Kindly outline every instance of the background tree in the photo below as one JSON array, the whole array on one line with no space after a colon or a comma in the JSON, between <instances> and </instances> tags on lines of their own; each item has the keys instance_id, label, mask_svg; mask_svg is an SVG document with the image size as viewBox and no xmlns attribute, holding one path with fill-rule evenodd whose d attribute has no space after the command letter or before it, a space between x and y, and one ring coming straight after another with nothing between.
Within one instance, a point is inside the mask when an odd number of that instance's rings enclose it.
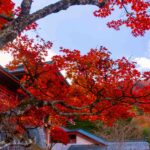
<instances>
[{"instance_id":1,"label":"background tree","mask_svg":"<svg viewBox=\"0 0 150 150\"><path fill-rule=\"evenodd\" d=\"M142 130L140 130L138 126L134 121L133 123L132 119L127 119L125 120L119 120L117 121L111 126L106 125L101 122L99 122L99 121L95 123L95 124L97 128L98 129L94 131L95 134L104 138L110 141L122 142L130 140L139 140L143 139L143 135Z\"/></svg>"},{"instance_id":2,"label":"background tree","mask_svg":"<svg viewBox=\"0 0 150 150\"><path fill-rule=\"evenodd\" d=\"M81 120L77 118L78 119L75 119L73 124L69 122L66 124L66 128L73 129L81 129L85 130L89 132L93 132L93 131L97 130L97 128L95 124L96 123L88 120Z\"/></svg>"},{"instance_id":3,"label":"background tree","mask_svg":"<svg viewBox=\"0 0 150 150\"><path fill-rule=\"evenodd\" d=\"M149 142L150 142L150 119L149 114L143 114L143 115L135 117L136 118L132 118L134 119L132 120L134 124L137 124L135 125L139 128L138 129L142 134L143 139L144 139Z\"/></svg>"}]
</instances>

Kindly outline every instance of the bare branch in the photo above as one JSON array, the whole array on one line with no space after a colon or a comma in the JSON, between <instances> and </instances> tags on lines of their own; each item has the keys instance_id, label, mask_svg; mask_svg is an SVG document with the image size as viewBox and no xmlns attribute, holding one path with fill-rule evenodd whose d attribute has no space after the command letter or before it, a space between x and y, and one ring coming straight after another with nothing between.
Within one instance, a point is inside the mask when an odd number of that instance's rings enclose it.
<instances>
[{"instance_id":1,"label":"bare branch","mask_svg":"<svg viewBox=\"0 0 150 150\"><path fill-rule=\"evenodd\" d=\"M24 92L31 98L29 99L35 99L33 95L25 88L23 84L20 84L20 87L23 91Z\"/></svg>"},{"instance_id":2,"label":"bare branch","mask_svg":"<svg viewBox=\"0 0 150 150\"><path fill-rule=\"evenodd\" d=\"M105 4L105 2L100 3L100 2L97 1L99 0L62 0L55 3L56 4L51 4L41 9L30 15L30 21L33 22L34 22L39 19L46 17L48 15L53 14L51 13L56 13L62 10L66 10L67 9L71 6L78 5L94 5L98 7L103 7Z\"/></svg>"},{"instance_id":3,"label":"bare branch","mask_svg":"<svg viewBox=\"0 0 150 150\"><path fill-rule=\"evenodd\" d=\"M124 4L124 0L121 0L122 4L123 7L126 13L126 14L131 15L133 14L131 13L130 13Z\"/></svg>"},{"instance_id":4,"label":"bare branch","mask_svg":"<svg viewBox=\"0 0 150 150\"><path fill-rule=\"evenodd\" d=\"M92 116L96 115L101 116L102 112L106 110L112 108L110 107L114 107L112 106L104 107L104 108L95 112L63 112L59 110L56 106L52 105L52 109L60 115L63 116L69 116L67 117L72 116Z\"/></svg>"},{"instance_id":5,"label":"bare branch","mask_svg":"<svg viewBox=\"0 0 150 150\"><path fill-rule=\"evenodd\" d=\"M4 19L8 21L12 21L13 19L13 18L3 15L5 14L0 14L0 18Z\"/></svg>"}]
</instances>

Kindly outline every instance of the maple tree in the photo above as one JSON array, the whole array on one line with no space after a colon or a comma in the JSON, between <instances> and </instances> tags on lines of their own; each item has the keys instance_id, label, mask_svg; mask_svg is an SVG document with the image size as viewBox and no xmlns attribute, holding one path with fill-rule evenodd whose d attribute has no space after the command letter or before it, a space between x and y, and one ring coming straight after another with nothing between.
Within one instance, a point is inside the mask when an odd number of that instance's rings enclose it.
<instances>
[{"instance_id":1,"label":"maple tree","mask_svg":"<svg viewBox=\"0 0 150 150\"><path fill-rule=\"evenodd\" d=\"M68 120L73 120L77 117L83 120L101 120L105 123L111 125L118 119L132 117L136 115L136 111L138 110L149 113L150 111L149 103L150 95L150 85L145 83L145 82L149 83L150 73L148 72L140 73L135 67L135 63L129 61L125 58L114 60L112 59L109 51L104 47L100 47L100 49L91 49L88 54L82 56L78 50L72 51L68 49L61 48L61 52L65 54L53 57L51 63L45 63L44 57L47 56L47 50L52 47L52 42L46 42L38 36L37 40L29 39L28 36L20 34L24 31L35 29L37 26L36 21L43 18L48 15L64 10L74 5L94 5L99 7L93 14L97 17L108 17L116 7L124 9L126 16L118 20L114 20L108 23L108 27L118 30L121 25L125 25L131 29L134 36L144 35L145 32L150 29L150 18L148 10L150 5L150 2L146 1L124 0L111 1L103 0L62 0L47 6L33 13L30 13L33 0L22 0L21 6L16 9L14 9L15 4L10 0L0 0L0 47L3 47L3 51L10 52L14 58L12 62L8 65L9 69L15 69L18 65L22 64L24 69L24 74L20 79L20 87L17 94L24 96L20 99L12 94L11 98L6 94L1 95L0 102L1 106L0 113L0 118L1 122L0 127L4 132L10 130L8 137L10 137L9 142L12 140L12 137L23 138L23 134L30 128L44 127L48 127L49 123L56 126L61 125L65 125ZM66 78L61 75L60 70L66 70ZM72 80L70 86L66 81L67 77ZM13 128L10 129L10 123L13 124Z\"/></svg>"},{"instance_id":2,"label":"maple tree","mask_svg":"<svg viewBox=\"0 0 150 150\"><path fill-rule=\"evenodd\" d=\"M9 102L13 99L9 99L7 95L2 96L1 101L1 122L2 129L8 130L5 124L6 122L14 124L12 133L14 137L22 138L22 136L28 129L32 128L43 127L47 128L52 125L56 126L60 125L64 126L69 120L73 120L77 118L84 120L89 120L91 121L100 120L109 125L111 125L117 120L123 118L133 117L137 115L137 110L139 110L148 113L150 112L149 106L150 102L150 86L149 82L150 74L149 72L140 73L135 67L135 63L129 61L124 57L120 59L113 60L109 51L104 47L100 47L100 49L92 49L85 55L81 55L79 50L72 51L68 49L61 48L61 52L65 53L62 55L54 56L51 63L46 63L44 58L47 54L47 50L52 47L52 43L46 42L42 39L38 37L38 43L32 39L29 39L26 35L19 37L14 41L6 45L3 50L8 51L12 54L14 59L8 64L9 69L15 69L18 65L22 64L24 69L24 74L20 80L20 87L17 93L25 96L20 99L13 100L13 103ZM66 70L66 78L71 79L71 84L69 85L64 77L60 73L61 70Z\"/></svg>"}]
</instances>

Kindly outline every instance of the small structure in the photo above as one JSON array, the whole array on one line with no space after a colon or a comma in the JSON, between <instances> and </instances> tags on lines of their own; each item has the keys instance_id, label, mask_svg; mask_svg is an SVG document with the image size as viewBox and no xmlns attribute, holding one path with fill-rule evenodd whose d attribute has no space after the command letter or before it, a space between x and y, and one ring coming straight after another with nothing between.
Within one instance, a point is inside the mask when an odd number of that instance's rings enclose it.
<instances>
[{"instance_id":1,"label":"small structure","mask_svg":"<svg viewBox=\"0 0 150 150\"><path fill-rule=\"evenodd\" d=\"M90 133L86 131L81 129L77 130L71 130L65 129L69 136L69 143L66 145L60 144L62 143L57 143L53 148L52 150L150 150L148 142L143 141L139 141L117 142L110 142L102 138Z\"/></svg>"},{"instance_id":2,"label":"small structure","mask_svg":"<svg viewBox=\"0 0 150 150\"><path fill-rule=\"evenodd\" d=\"M83 150L87 148L87 147L91 147L90 148L89 150L97 150L98 147L99 149L104 150L106 150L104 149L108 146L108 142L104 139L100 137L94 135L86 131L81 129L77 130L73 130L65 129L69 136L69 143L66 145L64 145L60 143L55 144L55 147L54 145L53 150L70 150L71 147L71 150L75 150L73 149L77 148L77 150L82 150L83 148ZM91 149L93 148L96 148L96 149Z\"/></svg>"}]
</instances>

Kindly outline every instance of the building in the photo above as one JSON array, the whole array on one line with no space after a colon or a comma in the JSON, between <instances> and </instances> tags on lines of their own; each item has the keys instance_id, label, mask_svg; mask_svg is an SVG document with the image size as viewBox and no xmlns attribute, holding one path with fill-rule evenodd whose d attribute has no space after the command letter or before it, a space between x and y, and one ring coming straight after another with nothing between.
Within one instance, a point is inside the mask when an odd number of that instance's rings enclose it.
<instances>
[{"instance_id":1,"label":"building","mask_svg":"<svg viewBox=\"0 0 150 150\"><path fill-rule=\"evenodd\" d=\"M19 98L19 96L23 96L18 94L17 90L19 87L19 80L14 76L3 68L4 67L0 66L0 95L4 95L10 97L10 95L14 97L15 98ZM24 146L19 143L18 145L17 141L12 142L14 143L9 144L5 144L1 143L1 142L7 138L7 134L5 132L1 131L0 130L0 149L5 150L28 150L28 148L24 148Z\"/></svg>"},{"instance_id":2,"label":"building","mask_svg":"<svg viewBox=\"0 0 150 150\"><path fill-rule=\"evenodd\" d=\"M80 146L81 148L79 149L84 150L86 150L87 146L93 148L93 147L96 148L96 149L91 149L93 150L97 150L97 148L97 147L102 150L104 150L108 145L107 141L104 139L100 137L98 137L88 132L81 129L77 130L73 130L63 129L68 133L69 139L69 143L66 145L60 144L62 143L56 144L53 148L53 150L74 150L74 148L77 148L77 150Z\"/></svg>"},{"instance_id":3,"label":"building","mask_svg":"<svg viewBox=\"0 0 150 150\"><path fill-rule=\"evenodd\" d=\"M143 141L139 141L117 142L110 142L100 137L94 135L86 131L81 129L77 130L71 130L65 129L69 136L69 143L66 145L62 145L64 144L59 143L54 146L52 150L149 150L149 144L147 142Z\"/></svg>"}]
</instances>

